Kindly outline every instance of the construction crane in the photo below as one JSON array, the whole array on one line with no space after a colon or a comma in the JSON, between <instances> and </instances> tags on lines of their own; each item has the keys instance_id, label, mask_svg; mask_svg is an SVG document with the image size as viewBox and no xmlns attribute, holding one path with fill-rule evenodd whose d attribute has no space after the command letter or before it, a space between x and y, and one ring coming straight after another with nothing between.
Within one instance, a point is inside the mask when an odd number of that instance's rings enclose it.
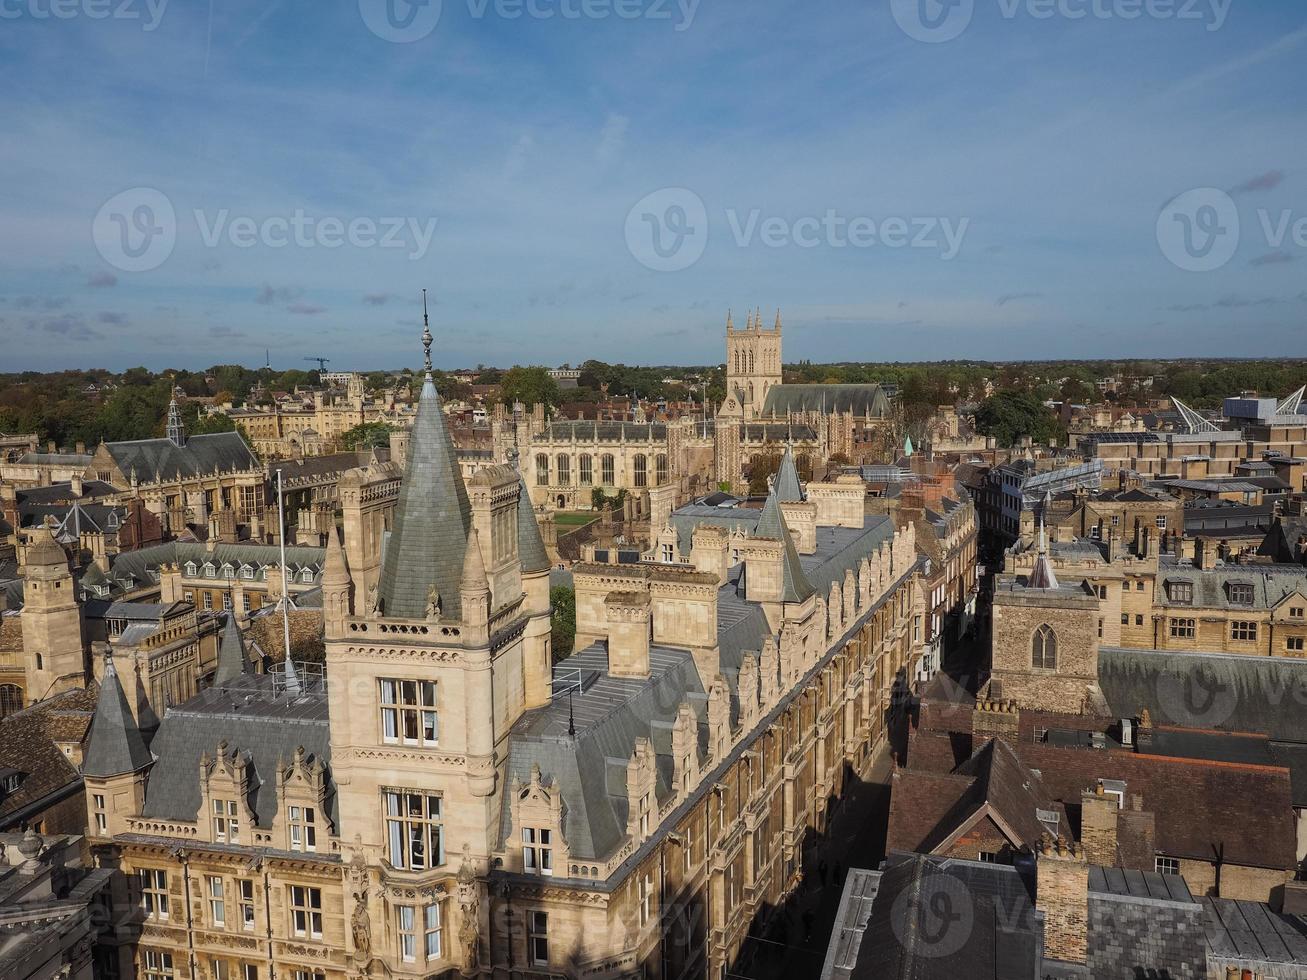
<instances>
[{"instance_id":1,"label":"construction crane","mask_svg":"<svg viewBox=\"0 0 1307 980\"><path fill-rule=\"evenodd\" d=\"M319 373L325 373L326 364L330 363L330 359L318 357L304 357L305 360L319 363Z\"/></svg>"}]
</instances>

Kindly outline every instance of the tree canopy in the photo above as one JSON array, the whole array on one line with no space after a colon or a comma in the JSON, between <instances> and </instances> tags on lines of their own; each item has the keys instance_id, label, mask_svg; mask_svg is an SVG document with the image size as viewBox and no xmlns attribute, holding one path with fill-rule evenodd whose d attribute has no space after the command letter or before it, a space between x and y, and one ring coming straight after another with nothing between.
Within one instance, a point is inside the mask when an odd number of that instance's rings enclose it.
<instances>
[{"instance_id":1,"label":"tree canopy","mask_svg":"<svg viewBox=\"0 0 1307 980\"><path fill-rule=\"evenodd\" d=\"M1028 436L1036 443L1045 443L1061 437L1063 431L1058 419L1033 391L1005 389L996 392L981 404L975 415L977 430L982 434L995 437L1001 446L1011 447L1023 436Z\"/></svg>"}]
</instances>

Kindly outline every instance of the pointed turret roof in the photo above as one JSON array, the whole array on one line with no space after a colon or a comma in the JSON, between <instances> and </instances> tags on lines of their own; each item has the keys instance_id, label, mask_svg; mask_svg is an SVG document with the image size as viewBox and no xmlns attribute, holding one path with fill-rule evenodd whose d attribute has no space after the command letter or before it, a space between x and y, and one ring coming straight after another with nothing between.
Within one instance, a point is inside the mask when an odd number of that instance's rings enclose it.
<instances>
[{"instance_id":1,"label":"pointed turret roof","mask_svg":"<svg viewBox=\"0 0 1307 980\"><path fill-rule=\"evenodd\" d=\"M1054 590L1060 588L1048 553L1046 533L1041 510L1038 533L1038 553L1035 565L1028 580L1027 587L1033 589Z\"/></svg>"},{"instance_id":2,"label":"pointed turret roof","mask_svg":"<svg viewBox=\"0 0 1307 980\"><path fill-rule=\"evenodd\" d=\"M230 683L249 671L249 661L234 612L227 615L227 622L220 641L214 684L219 685Z\"/></svg>"},{"instance_id":3,"label":"pointed turret roof","mask_svg":"<svg viewBox=\"0 0 1307 980\"><path fill-rule=\"evenodd\" d=\"M138 727L148 747L160 724L160 719L154 711L149 701L145 685L140 674L139 662L135 664L136 696L136 716Z\"/></svg>"},{"instance_id":4,"label":"pointed turret roof","mask_svg":"<svg viewBox=\"0 0 1307 980\"><path fill-rule=\"evenodd\" d=\"M781 503L803 502L804 498L791 448L787 446L782 457L780 465L773 483L773 492Z\"/></svg>"},{"instance_id":5,"label":"pointed turret roof","mask_svg":"<svg viewBox=\"0 0 1307 980\"><path fill-rule=\"evenodd\" d=\"M114 665L112 652L105 656L105 666L95 712L91 724L88 745L83 766L84 775L103 778L137 772L152 762L152 758L129 707Z\"/></svg>"},{"instance_id":6,"label":"pointed turret roof","mask_svg":"<svg viewBox=\"0 0 1307 980\"><path fill-rule=\"evenodd\" d=\"M349 586L351 582L347 559L345 555L336 529L332 527L327 530L327 539L323 570L322 585L325 590L331 587Z\"/></svg>"},{"instance_id":7,"label":"pointed turret roof","mask_svg":"<svg viewBox=\"0 0 1307 980\"><path fill-rule=\"evenodd\" d=\"M517 516L518 547L523 573L531 573L549 570L551 566L543 541L525 480L519 476L520 488Z\"/></svg>"},{"instance_id":8,"label":"pointed turret roof","mask_svg":"<svg viewBox=\"0 0 1307 980\"><path fill-rule=\"evenodd\" d=\"M479 539L476 529L472 527L468 536L462 572L460 588L466 592L489 591L489 583L479 545Z\"/></svg>"},{"instance_id":9,"label":"pointed turret roof","mask_svg":"<svg viewBox=\"0 0 1307 980\"><path fill-rule=\"evenodd\" d=\"M394 526L387 543L378 588L382 616L416 619L425 618L428 595L433 585L442 599L444 616L457 619L460 615L459 594L468 534L471 524L471 509L439 397L429 370L423 384L409 445L406 468L395 513Z\"/></svg>"},{"instance_id":10,"label":"pointed turret roof","mask_svg":"<svg viewBox=\"0 0 1307 980\"><path fill-rule=\"evenodd\" d=\"M815 592L803 570L797 551L784 520L774 487L764 507L754 531L755 536L781 541L783 547L782 566L783 580L782 599L787 602L802 602Z\"/></svg>"}]
</instances>

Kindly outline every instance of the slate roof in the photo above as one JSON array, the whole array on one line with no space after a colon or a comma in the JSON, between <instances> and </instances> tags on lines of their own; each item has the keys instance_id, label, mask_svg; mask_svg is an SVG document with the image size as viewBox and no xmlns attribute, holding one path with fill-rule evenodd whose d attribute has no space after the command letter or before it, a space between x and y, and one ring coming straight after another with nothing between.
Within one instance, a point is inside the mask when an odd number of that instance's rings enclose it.
<instances>
[{"instance_id":1,"label":"slate roof","mask_svg":"<svg viewBox=\"0 0 1307 980\"><path fill-rule=\"evenodd\" d=\"M107 657L103 677L83 763L83 773L96 777L109 777L139 771L151 762L151 755L137 726L118 678L112 657Z\"/></svg>"},{"instance_id":2,"label":"slate roof","mask_svg":"<svg viewBox=\"0 0 1307 980\"><path fill-rule=\"evenodd\" d=\"M220 641L214 682L215 686L228 684L250 671L250 663L235 615L229 613Z\"/></svg>"},{"instance_id":3,"label":"slate roof","mask_svg":"<svg viewBox=\"0 0 1307 980\"><path fill-rule=\"evenodd\" d=\"M1030 875L1011 866L938 858L916 854L891 853L887 859L853 969L848 975L855 980L952 980L962 977L1025 980L1039 976L1043 942L1042 919L1035 914Z\"/></svg>"},{"instance_id":4,"label":"slate roof","mask_svg":"<svg viewBox=\"0 0 1307 980\"><path fill-rule=\"evenodd\" d=\"M1205 936L1209 958L1240 961L1240 965L1255 969L1259 967L1273 975L1277 975L1276 966L1287 964L1307 966L1307 924L1302 917L1285 915L1276 912L1263 903L1208 897L1199 899L1204 911Z\"/></svg>"},{"instance_id":5,"label":"slate roof","mask_svg":"<svg viewBox=\"0 0 1307 980\"><path fill-rule=\"evenodd\" d=\"M258 471L261 465L238 432L224 432L190 436L182 447L166 438L106 443L105 448L124 477L130 478L134 469L139 481L147 484L190 479L211 474L215 471L225 474Z\"/></svg>"},{"instance_id":6,"label":"slate roof","mask_svg":"<svg viewBox=\"0 0 1307 980\"><path fill-rule=\"evenodd\" d=\"M781 503L802 502L804 498L791 448L787 446L783 456L773 484L773 491Z\"/></svg>"},{"instance_id":7,"label":"slate roof","mask_svg":"<svg viewBox=\"0 0 1307 980\"><path fill-rule=\"evenodd\" d=\"M781 384L769 388L759 415L773 417L804 412L823 412L830 414L851 412L856 418L883 418L889 413L889 401L880 385L872 384Z\"/></svg>"},{"instance_id":8,"label":"slate roof","mask_svg":"<svg viewBox=\"0 0 1307 980\"><path fill-rule=\"evenodd\" d=\"M390 618L425 619L430 587L434 586L440 597L443 615L455 620L461 616L460 584L471 519L470 506L436 388L429 376L424 383L410 439L405 473L395 511L393 527L385 546L378 590L382 613Z\"/></svg>"},{"instance_id":9,"label":"slate roof","mask_svg":"<svg viewBox=\"0 0 1307 980\"><path fill-rule=\"evenodd\" d=\"M780 541L783 547L782 568L782 600L788 602L802 602L811 596L814 590L805 573L796 548L786 525L774 487L754 529L754 536Z\"/></svg>"},{"instance_id":10,"label":"slate roof","mask_svg":"<svg viewBox=\"0 0 1307 980\"><path fill-rule=\"evenodd\" d=\"M251 780L255 788L249 802L258 827L269 828L277 811L276 772L278 761L289 763L302 745L310 762L316 759L329 766L330 744L327 700L321 692L289 697L276 691L270 675L249 675L225 687L208 689L182 705L169 707L150 746L157 759L149 778L143 816L149 818L195 821L200 804L200 764L203 754L213 759L221 742L228 742L228 752L244 752L251 769ZM329 790L327 809L334 826L338 824L335 793Z\"/></svg>"},{"instance_id":11,"label":"slate roof","mask_svg":"<svg viewBox=\"0 0 1307 980\"><path fill-rule=\"evenodd\" d=\"M1285 709L1286 704L1298 705L1307 688L1307 662L1291 658L1102 647L1099 653L1099 685L1114 717L1137 717L1147 707L1154 724L1212 728L1234 732L1263 732L1276 741L1307 743L1307 711ZM1197 709L1188 707L1184 694L1189 689L1214 693L1210 708L1200 714Z\"/></svg>"},{"instance_id":12,"label":"slate roof","mask_svg":"<svg viewBox=\"0 0 1307 980\"><path fill-rule=\"evenodd\" d=\"M554 698L548 706L526 713L512 728L506 777L510 784L515 777L525 785L530 782L532 765L540 765L544 782L559 787L567 806L563 830L572 857L590 861L606 857L625 839L628 814L625 774L637 738L646 737L660 724L666 735L666 744L653 747L664 756L670 751L670 728L683 699L702 705L701 718L706 717L706 692L689 651L655 646L650 648L650 678L646 680L615 678L607 673L607 643L599 643L554 665ZM655 794L662 799L671 792L670 771L660 767ZM506 795L501 814L501 840L511 832L511 816ZM577 733L574 737L567 734L572 723ZM575 690L569 700L565 693L569 687Z\"/></svg>"},{"instance_id":13,"label":"slate roof","mask_svg":"<svg viewBox=\"0 0 1307 980\"><path fill-rule=\"evenodd\" d=\"M1307 568L1295 565L1254 564L1250 565L1226 564L1207 570L1165 561L1159 565L1158 579L1163 587L1159 590L1158 603L1174 611L1189 608L1210 608L1231 610L1250 609L1270 610L1295 591L1307 597ZM1253 586L1253 600L1251 605L1231 602L1228 585L1237 583ZM1179 603L1171 601L1169 585L1174 582L1189 582L1192 587L1192 603Z\"/></svg>"},{"instance_id":14,"label":"slate roof","mask_svg":"<svg viewBox=\"0 0 1307 980\"><path fill-rule=\"evenodd\" d=\"M550 568L552 564L547 555L527 486L524 479L519 478L520 486L517 519L518 547L523 573L537 572Z\"/></svg>"}]
</instances>

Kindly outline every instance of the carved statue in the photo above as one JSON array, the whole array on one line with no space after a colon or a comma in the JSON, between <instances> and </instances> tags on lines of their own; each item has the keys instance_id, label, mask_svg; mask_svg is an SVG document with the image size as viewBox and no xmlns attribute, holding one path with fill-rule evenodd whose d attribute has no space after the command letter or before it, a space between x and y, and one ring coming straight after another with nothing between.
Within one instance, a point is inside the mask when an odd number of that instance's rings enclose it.
<instances>
[{"instance_id":1,"label":"carved statue","mask_svg":"<svg viewBox=\"0 0 1307 980\"><path fill-rule=\"evenodd\" d=\"M351 923L352 933L356 955L362 959L367 959L370 954L371 932L370 919L367 907L367 890L360 893L355 893L355 903Z\"/></svg>"},{"instance_id":2,"label":"carved statue","mask_svg":"<svg viewBox=\"0 0 1307 980\"><path fill-rule=\"evenodd\" d=\"M368 607L372 615L380 614L381 600L378 586L374 585L369 588L369 596Z\"/></svg>"},{"instance_id":3,"label":"carved statue","mask_svg":"<svg viewBox=\"0 0 1307 980\"><path fill-rule=\"evenodd\" d=\"M479 960L479 887L468 856L468 847L464 847L464 861L458 875L458 899L461 911L461 921L459 936L465 952L465 970L475 970Z\"/></svg>"},{"instance_id":4,"label":"carved statue","mask_svg":"<svg viewBox=\"0 0 1307 980\"><path fill-rule=\"evenodd\" d=\"M438 622L441 616L442 606L441 596L433 583L428 590L425 614L427 620L431 622Z\"/></svg>"}]
</instances>

